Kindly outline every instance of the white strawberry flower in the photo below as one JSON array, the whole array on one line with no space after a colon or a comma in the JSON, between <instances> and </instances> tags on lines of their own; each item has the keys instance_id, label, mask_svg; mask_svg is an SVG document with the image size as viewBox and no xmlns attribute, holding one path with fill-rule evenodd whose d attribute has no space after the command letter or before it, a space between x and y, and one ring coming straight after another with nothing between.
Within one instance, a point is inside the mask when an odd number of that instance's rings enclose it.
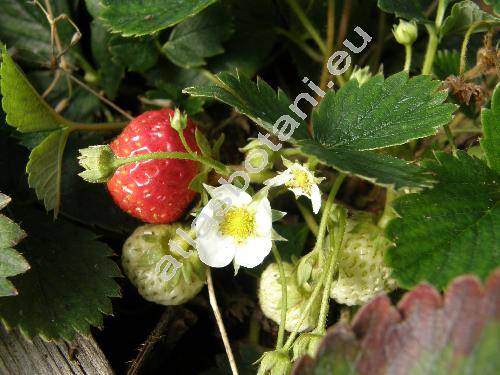
<instances>
[{"instance_id":1,"label":"white strawberry flower","mask_svg":"<svg viewBox=\"0 0 500 375\"><path fill-rule=\"evenodd\" d=\"M225 267L234 260L235 270L240 266L252 268L262 263L265 258L271 251L273 239L277 239L272 228L273 214L267 195L267 188L263 189L253 197L247 193L229 184L225 184L216 188L204 185L212 198L200 213L195 222L196 246L201 261L211 267Z\"/></svg>"},{"instance_id":2,"label":"white strawberry flower","mask_svg":"<svg viewBox=\"0 0 500 375\"><path fill-rule=\"evenodd\" d=\"M285 171L281 172L275 177L264 182L265 185L270 186L279 186L283 185L293 192L296 198L300 196L305 196L309 198L312 204L314 214L318 213L321 207L321 192L318 185L325 178L318 178L306 167L298 163L293 163L283 158L284 165L288 168Z\"/></svg>"}]
</instances>

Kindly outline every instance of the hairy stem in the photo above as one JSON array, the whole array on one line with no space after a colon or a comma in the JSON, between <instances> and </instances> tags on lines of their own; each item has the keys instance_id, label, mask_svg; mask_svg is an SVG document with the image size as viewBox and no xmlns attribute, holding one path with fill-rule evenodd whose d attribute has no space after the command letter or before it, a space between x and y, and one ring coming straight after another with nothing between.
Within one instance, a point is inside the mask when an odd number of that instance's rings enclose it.
<instances>
[{"instance_id":1,"label":"hairy stem","mask_svg":"<svg viewBox=\"0 0 500 375\"><path fill-rule=\"evenodd\" d=\"M305 13L296 0L286 0L290 7L306 30L313 39L320 49L323 54L326 53L327 47L321 36L309 19Z\"/></svg>"},{"instance_id":2,"label":"hairy stem","mask_svg":"<svg viewBox=\"0 0 500 375\"><path fill-rule=\"evenodd\" d=\"M283 346L286 322L287 306L287 288L286 277L282 260L278 250L277 249L275 244L273 242L272 251L279 269L281 288L282 295L281 296L281 314L277 341L276 346L276 350L280 350Z\"/></svg>"},{"instance_id":3,"label":"hairy stem","mask_svg":"<svg viewBox=\"0 0 500 375\"><path fill-rule=\"evenodd\" d=\"M327 272L326 279L324 283L324 286L317 326L314 332L318 334L324 334L326 331L326 323L329 307L330 291L333 281L333 277L336 267L339 252L342 246L346 223L346 216L343 210L341 214L337 233L330 233L331 239L331 244L330 248L332 253L327 264Z\"/></svg>"},{"instance_id":4,"label":"hairy stem","mask_svg":"<svg viewBox=\"0 0 500 375\"><path fill-rule=\"evenodd\" d=\"M301 203L297 200L296 203L306 223L313 234L317 237L319 231L319 227L314 217L310 211Z\"/></svg>"},{"instance_id":5,"label":"hairy stem","mask_svg":"<svg viewBox=\"0 0 500 375\"><path fill-rule=\"evenodd\" d=\"M215 316L216 322L223 341L224 346L228 359L231 369L233 375L238 375L238 371L227 333L225 328L219 308L217 302L214 289L212 277L211 273L210 268L207 268L206 274L207 278L207 283L209 295L209 301Z\"/></svg>"},{"instance_id":6,"label":"hairy stem","mask_svg":"<svg viewBox=\"0 0 500 375\"><path fill-rule=\"evenodd\" d=\"M468 45L470 38L472 34L477 28L488 24L488 22L482 21L474 23L470 26L465 35L461 46L460 61L460 71L459 69L460 76L463 76L465 72L466 66L467 60L466 62Z\"/></svg>"},{"instance_id":7,"label":"hairy stem","mask_svg":"<svg viewBox=\"0 0 500 375\"><path fill-rule=\"evenodd\" d=\"M335 181L330 192L322 215L317 241L313 251L316 251L322 248L328 220L329 213L334 203L335 197L342 183L346 176L344 173L340 173ZM293 331L288 338L283 348L284 351L288 351L291 347L298 333L300 327L303 323L309 312L315 300L318 296L325 281L327 274L325 271L321 276L314 288L312 293L305 307L300 320ZM330 252L327 262L328 264L334 252Z\"/></svg>"},{"instance_id":8,"label":"hairy stem","mask_svg":"<svg viewBox=\"0 0 500 375\"><path fill-rule=\"evenodd\" d=\"M339 50L342 46L347 34L347 30L349 23L351 12L352 4L352 0L346 0L344 3L339 29L338 37L337 42L337 50Z\"/></svg>"},{"instance_id":9,"label":"hairy stem","mask_svg":"<svg viewBox=\"0 0 500 375\"><path fill-rule=\"evenodd\" d=\"M301 40L299 36L287 30L280 28L276 28L277 33L282 35L300 48L306 54L315 61L320 62L324 61L322 55L318 53L306 43L302 40Z\"/></svg>"},{"instance_id":10,"label":"hairy stem","mask_svg":"<svg viewBox=\"0 0 500 375\"><path fill-rule=\"evenodd\" d=\"M456 155L457 151L457 148L454 141L453 135L448 124L447 124L443 126L445 133L452 149L453 154Z\"/></svg>"}]
</instances>

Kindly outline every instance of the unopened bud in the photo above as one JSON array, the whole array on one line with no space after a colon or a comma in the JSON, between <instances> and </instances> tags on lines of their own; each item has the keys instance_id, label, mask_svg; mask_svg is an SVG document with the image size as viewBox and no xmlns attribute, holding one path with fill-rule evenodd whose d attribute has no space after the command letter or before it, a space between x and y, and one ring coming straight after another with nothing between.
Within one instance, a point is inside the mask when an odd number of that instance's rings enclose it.
<instances>
[{"instance_id":1,"label":"unopened bud","mask_svg":"<svg viewBox=\"0 0 500 375\"><path fill-rule=\"evenodd\" d=\"M416 41L418 34L418 30L417 25L415 21L408 22L400 19L399 25L393 25L393 33L396 40L399 44L406 45L412 45Z\"/></svg>"},{"instance_id":2,"label":"unopened bud","mask_svg":"<svg viewBox=\"0 0 500 375\"><path fill-rule=\"evenodd\" d=\"M181 131L184 130L187 126L187 114L183 113L178 109L176 109L173 116L172 115L170 119L171 127L177 131Z\"/></svg>"},{"instance_id":3,"label":"unopened bud","mask_svg":"<svg viewBox=\"0 0 500 375\"><path fill-rule=\"evenodd\" d=\"M112 177L116 170L115 162L116 158L109 145L98 145L96 146L91 146L87 148L79 150L80 154L78 158L80 164L85 170L78 175L88 182L93 183L103 183L108 181Z\"/></svg>"},{"instance_id":4,"label":"unopened bud","mask_svg":"<svg viewBox=\"0 0 500 375\"><path fill-rule=\"evenodd\" d=\"M359 85L360 86L361 86L369 80L372 76L370 70L371 69L367 66L363 68L355 67L350 77L350 80L356 79L358 81Z\"/></svg>"},{"instance_id":5,"label":"unopened bud","mask_svg":"<svg viewBox=\"0 0 500 375\"><path fill-rule=\"evenodd\" d=\"M257 375L263 375L267 374L274 375L279 375L288 374L291 369L291 363L289 358L287 354L283 352L277 351L272 351L268 352L265 352L262 357L260 366Z\"/></svg>"}]
</instances>

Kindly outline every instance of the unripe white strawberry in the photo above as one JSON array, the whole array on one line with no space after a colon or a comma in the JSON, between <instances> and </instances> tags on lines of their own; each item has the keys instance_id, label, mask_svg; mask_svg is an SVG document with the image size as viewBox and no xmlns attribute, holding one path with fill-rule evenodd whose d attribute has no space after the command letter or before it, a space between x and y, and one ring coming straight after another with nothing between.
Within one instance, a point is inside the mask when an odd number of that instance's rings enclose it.
<instances>
[{"instance_id":1,"label":"unripe white strawberry","mask_svg":"<svg viewBox=\"0 0 500 375\"><path fill-rule=\"evenodd\" d=\"M338 263L338 274L334 278L331 289L331 297L339 303L350 305L360 305L365 303L381 292L393 290L396 286L395 282L390 276L390 269L384 265L384 252L389 243L383 234L383 230L371 222L371 218L365 217L357 220L348 220L344 237L344 244L339 254Z\"/></svg>"},{"instance_id":2,"label":"unripe white strawberry","mask_svg":"<svg viewBox=\"0 0 500 375\"><path fill-rule=\"evenodd\" d=\"M259 290L259 300L261 308L265 316L270 319L279 324L281 320L281 308L282 286L280 280L280 275L278 265L272 262L264 271L261 276ZM290 332L294 331L304 314L304 309L311 294L300 288L297 282L297 276L295 268L290 263L283 263L287 286L287 312L285 329ZM315 302L307 315L304 321L300 326L298 331L302 331L313 328L317 319L320 301L319 297Z\"/></svg>"},{"instance_id":3,"label":"unripe white strawberry","mask_svg":"<svg viewBox=\"0 0 500 375\"><path fill-rule=\"evenodd\" d=\"M178 238L180 244L184 243L176 236L176 230L181 225L144 225L137 228L127 240L123 246L122 265L125 273L130 280L137 288L142 297L149 301L164 305L177 305L185 303L199 293L205 282L205 268L200 261L196 252L192 251L190 256L185 258L177 251L170 250L169 240Z\"/></svg>"}]
</instances>

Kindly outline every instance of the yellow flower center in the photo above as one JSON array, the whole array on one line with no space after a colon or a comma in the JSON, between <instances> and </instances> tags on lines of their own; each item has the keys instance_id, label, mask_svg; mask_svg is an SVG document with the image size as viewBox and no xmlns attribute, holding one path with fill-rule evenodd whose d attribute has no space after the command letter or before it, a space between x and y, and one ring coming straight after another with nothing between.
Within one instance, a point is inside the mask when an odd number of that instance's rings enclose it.
<instances>
[{"instance_id":1,"label":"yellow flower center","mask_svg":"<svg viewBox=\"0 0 500 375\"><path fill-rule=\"evenodd\" d=\"M232 236L234 238L239 242L243 241L249 237L254 233L255 229L255 215L246 208L242 207L231 207L224 216L221 223L219 227L220 232L224 235Z\"/></svg>"},{"instance_id":2,"label":"yellow flower center","mask_svg":"<svg viewBox=\"0 0 500 375\"><path fill-rule=\"evenodd\" d=\"M285 184L289 187L291 187L300 188L307 193L309 193L313 182L312 181L311 176L305 171L299 169L295 169L293 170L292 171L293 177L290 181Z\"/></svg>"}]
</instances>

